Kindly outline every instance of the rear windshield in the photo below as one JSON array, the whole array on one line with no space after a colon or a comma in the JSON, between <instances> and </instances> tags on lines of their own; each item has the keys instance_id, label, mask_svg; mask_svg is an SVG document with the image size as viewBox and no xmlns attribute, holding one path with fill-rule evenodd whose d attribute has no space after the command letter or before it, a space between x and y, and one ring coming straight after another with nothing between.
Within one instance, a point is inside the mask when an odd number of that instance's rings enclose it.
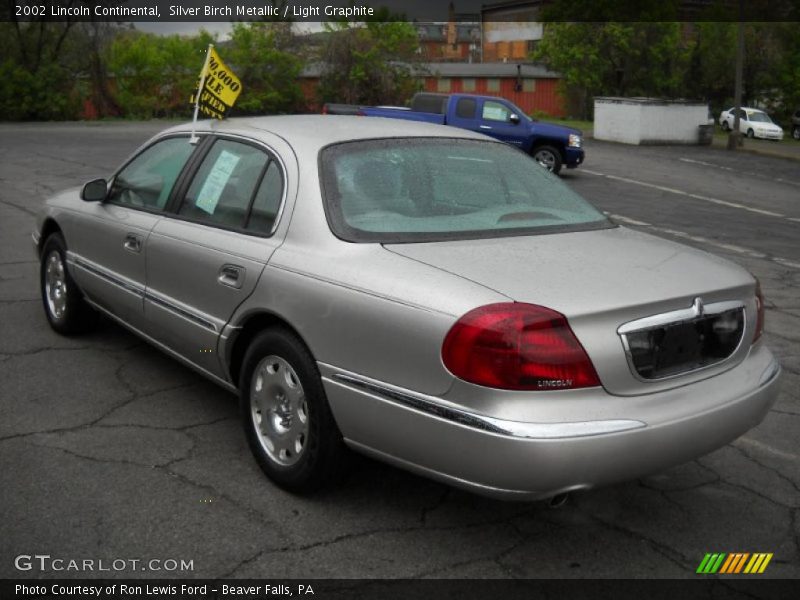
<instances>
[{"instance_id":1,"label":"rear windshield","mask_svg":"<svg viewBox=\"0 0 800 600\"><path fill-rule=\"evenodd\" d=\"M499 237L614 227L602 214L523 152L500 142L442 138L394 138L341 143L323 149L320 160L325 206L330 226L337 236L347 241L393 243Z\"/></svg>"}]
</instances>

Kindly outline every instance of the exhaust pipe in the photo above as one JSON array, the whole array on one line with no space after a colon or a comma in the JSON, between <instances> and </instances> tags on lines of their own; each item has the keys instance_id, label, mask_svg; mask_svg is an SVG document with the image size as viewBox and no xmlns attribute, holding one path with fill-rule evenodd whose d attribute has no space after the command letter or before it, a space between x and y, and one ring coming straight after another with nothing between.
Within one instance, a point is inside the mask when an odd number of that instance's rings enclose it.
<instances>
[{"instance_id":1,"label":"exhaust pipe","mask_svg":"<svg viewBox=\"0 0 800 600\"><path fill-rule=\"evenodd\" d=\"M564 506L567 502L569 498L569 493L562 493L554 496L550 498L546 501L549 508L555 509Z\"/></svg>"}]
</instances>

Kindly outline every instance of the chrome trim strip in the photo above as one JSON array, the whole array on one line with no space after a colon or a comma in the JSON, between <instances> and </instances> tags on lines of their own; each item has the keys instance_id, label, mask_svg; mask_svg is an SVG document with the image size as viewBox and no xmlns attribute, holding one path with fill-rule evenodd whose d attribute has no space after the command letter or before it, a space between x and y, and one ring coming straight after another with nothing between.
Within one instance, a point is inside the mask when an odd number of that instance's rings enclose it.
<instances>
[{"instance_id":1,"label":"chrome trim strip","mask_svg":"<svg viewBox=\"0 0 800 600\"><path fill-rule=\"evenodd\" d=\"M211 321L204 317L177 305L132 282L126 280L117 275L113 275L103 268L68 251L68 261L81 268L100 277L113 284L135 295L167 309L215 333L219 332L218 327Z\"/></svg>"},{"instance_id":2,"label":"chrome trim strip","mask_svg":"<svg viewBox=\"0 0 800 600\"><path fill-rule=\"evenodd\" d=\"M69 253L68 262L72 262L76 266L81 268L139 297L144 297L145 293L144 288L136 284L117 275L112 274L105 269L72 253Z\"/></svg>"},{"instance_id":3,"label":"chrome trim strip","mask_svg":"<svg viewBox=\"0 0 800 600\"><path fill-rule=\"evenodd\" d=\"M181 307L161 297L156 295L149 291L145 291L144 296L145 300L148 300L181 316L217 334L218 328L214 323L195 313Z\"/></svg>"},{"instance_id":4,"label":"chrome trim strip","mask_svg":"<svg viewBox=\"0 0 800 600\"><path fill-rule=\"evenodd\" d=\"M617 333L621 335L643 330L695 319L701 316L718 314L729 310L746 307L742 301L725 301L704 305L700 297L694 299L691 307L649 316L625 323L618 328Z\"/></svg>"},{"instance_id":5,"label":"chrome trim strip","mask_svg":"<svg viewBox=\"0 0 800 600\"><path fill-rule=\"evenodd\" d=\"M640 421L627 419L575 422L545 423L533 423L512 421L490 417L447 406L435 398L348 374L337 373L332 376L332 380L354 387L393 402L459 425L498 435L530 439L552 439L594 436L642 428L647 425Z\"/></svg>"},{"instance_id":6,"label":"chrome trim strip","mask_svg":"<svg viewBox=\"0 0 800 600\"><path fill-rule=\"evenodd\" d=\"M654 315L631 321L620 326L617 331L622 343L626 359L631 373L637 381L645 383L656 383L700 373L726 365L738 354L748 333L747 318L747 311L744 303L740 301L725 301L704 305L701 298L695 297L691 307ZM627 334L662 326L692 320L705 315L714 315L736 309L741 309L743 322L742 332L736 348L727 357L701 367L661 377L647 378L641 376L634 363L629 344Z\"/></svg>"}]
</instances>

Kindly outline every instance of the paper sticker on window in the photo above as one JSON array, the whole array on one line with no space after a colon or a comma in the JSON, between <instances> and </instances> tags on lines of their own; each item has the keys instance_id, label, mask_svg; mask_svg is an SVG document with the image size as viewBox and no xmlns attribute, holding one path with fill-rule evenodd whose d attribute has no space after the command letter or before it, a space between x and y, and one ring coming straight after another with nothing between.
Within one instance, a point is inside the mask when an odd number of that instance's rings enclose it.
<instances>
[{"instance_id":1,"label":"paper sticker on window","mask_svg":"<svg viewBox=\"0 0 800 600\"><path fill-rule=\"evenodd\" d=\"M222 193L230 178L232 173L240 159L240 157L224 149L215 162L204 183L198 195L195 203L196 207L206 212L210 215L213 215Z\"/></svg>"}]
</instances>

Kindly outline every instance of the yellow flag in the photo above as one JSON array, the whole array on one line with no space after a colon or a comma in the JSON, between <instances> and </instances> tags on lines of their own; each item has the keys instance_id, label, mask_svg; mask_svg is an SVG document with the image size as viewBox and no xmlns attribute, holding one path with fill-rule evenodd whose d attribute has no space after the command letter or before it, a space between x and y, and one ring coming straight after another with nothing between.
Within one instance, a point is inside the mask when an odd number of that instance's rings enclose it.
<instances>
[{"instance_id":1,"label":"yellow flag","mask_svg":"<svg viewBox=\"0 0 800 600\"><path fill-rule=\"evenodd\" d=\"M191 102L197 106L202 113L218 119L223 119L235 102L241 92L242 87L239 78L224 63L214 48L210 45L204 66L201 72L196 95L191 98Z\"/></svg>"}]
</instances>

